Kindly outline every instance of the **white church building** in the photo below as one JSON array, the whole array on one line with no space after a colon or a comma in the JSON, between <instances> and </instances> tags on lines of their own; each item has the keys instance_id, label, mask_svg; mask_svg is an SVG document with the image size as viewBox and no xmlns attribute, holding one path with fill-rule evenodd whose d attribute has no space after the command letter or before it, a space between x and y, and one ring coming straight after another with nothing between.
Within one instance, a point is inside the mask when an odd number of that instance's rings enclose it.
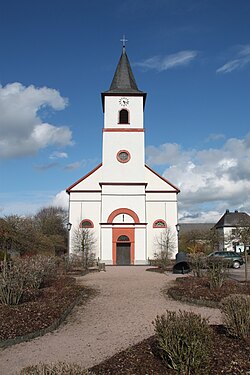
<instances>
[{"instance_id":1,"label":"white church building","mask_svg":"<svg viewBox=\"0 0 250 375\"><path fill-rule=\"evenodd\" d=\"M156 248L156 243L162 232L168 228L175 241L173 257L178 250L178 235L176 231L177 217L177 196L180 190L145 164L144 123L144 108L147 94L138 89L124 46L109 90L102 93L102 100L104 117L103 134L102 162L93 170L74 183L66 190L69 195L69 221L72 225L69 235L69 253L74 253L74 234L77 228L89 228L96 240L95 247L96 258L109 265L135 265L148 264L148 259L153 259Z\"/></svg>"}]
</instances>

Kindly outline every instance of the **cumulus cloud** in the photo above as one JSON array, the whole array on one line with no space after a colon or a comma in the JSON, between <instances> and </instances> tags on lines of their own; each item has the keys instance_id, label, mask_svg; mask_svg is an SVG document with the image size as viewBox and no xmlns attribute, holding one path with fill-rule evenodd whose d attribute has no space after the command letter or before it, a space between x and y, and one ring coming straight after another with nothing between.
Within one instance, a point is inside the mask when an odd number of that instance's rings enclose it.
<instances>
[{"instance_id":1,"label":"cumulus cloud","mask_svg":"<svg viewBox=\"0 0 250 375\"><path fill-rule=\"evenodd\" d=\"M238 51L236 56L232 59L227 62L216 70L217 73L229 73L235 70L241 69L245 66L250 64L250 43L249 45L245 45L238 47Z\"/></svg>"},{"instance_id":2,"label":"cumulus cloud","mask_svg":"<svg viewBox=\"0 0 250 375\"><path fill-rule=\"evenodd\" d=\"M192 62L196 57L198 53L197 51L189 50L184 50L186 51L181 51L174 54L168 55L163 57L161 56L154 56L147 59L143 61L135 63L134 65L138 66L147 70L151 69L159 71L159 72L175 68L181 66L185 66Z\"/></svg>"},{"instance_id":3,"label":"cumulus cloud","mask_svg":"<svg viewBox=\"0 0 250 375\"><path fill-rule=\"evenodd\" d=\"M61 207L65 209L68 209L69 201L69 197L65 190L63 190L56 194L52 201L52 205L57 207Z\"/></svg>"},{"instance_id":4,"label":"cumulus cloud","mask_svg":"<svg viewBox=\"0 0 250 375\"><path fill-rule=\"evenodd\" d=\"M57 90L45 87L37 88L32 85L26 87L20 83L15 82L0 88L0 128L1 132L0 147L0 158L10 158L26 156L34 154L40 149L53 145L61 147L72 144L72 135L70 129L65 126L60 127L44 122L39 114L42 109L50 107L54 110L63 110L67 105L67 99L62 97Z\"/></svg>"},{"instance_id":5,"label":"cumulus cloud","mask_svg":"<svg viewBox=\"0 0 250 375\"><path fill-rule=\"evenodd\" d=\"M205 212L210 212L210 216L214 217L216 211L220 215L226 208L243 210L249 212L250 210L250 133L243 139L232 138L225 141L221 148L212 148L200 150L185 150L176 144L164 144L157 148L153 146L147 148L147 162L151 165L167 165L163 175L167 179L180 188L181 192L179 196L180 207L180 216L184 218L195 215L199 213L200 221L206 221L207 217Z\"/></svg>"}]
</instances>

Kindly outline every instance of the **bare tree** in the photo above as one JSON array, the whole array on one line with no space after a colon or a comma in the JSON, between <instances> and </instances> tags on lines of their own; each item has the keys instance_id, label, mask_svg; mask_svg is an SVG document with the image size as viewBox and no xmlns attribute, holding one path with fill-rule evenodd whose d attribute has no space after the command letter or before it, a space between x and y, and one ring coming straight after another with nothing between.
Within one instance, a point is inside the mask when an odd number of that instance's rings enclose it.
<instances>
[{"instance_id":1,"label":"bare tree","mask_svg":"<svg viewBox=\"0 0 250 375\"><path fill-rule=\"evenodd\" d=\"M250 226L247 226L242 223L242 226L239 226L233 229L229 240L234 242L236 244L243 245L244 249L245 267L245 281L249 280L248 279L248 272L247 268L248 262L248 257L247 248L250 244Z\"/></svg>"},{"instance_id":2,"label":"bare tree","mask_svg":"<svg viewBox=\"0 0 250 375\"><path fill-rule=\"evenodd\" d=\"M74 230L73 237L73 248L74 252L82 258L83 267L87 269L93 262L95 255L94 249L96 241L94 234L91 229L87 228L79 228Z\"/></svg>"},{"instance_id":3,"label":"bare tree","mask_svg":"<svg viewBox=\"0 0 250 375\"><path fill-rule=\"evenodd\" d=\"M173 253L176 249L176 234L170 229L172 228L166 228L160 232L159 235L155 237L156 252L154 253L154 257L158 266L164 269L168 266L170 260Z\"/></svg>"}]
</instances>

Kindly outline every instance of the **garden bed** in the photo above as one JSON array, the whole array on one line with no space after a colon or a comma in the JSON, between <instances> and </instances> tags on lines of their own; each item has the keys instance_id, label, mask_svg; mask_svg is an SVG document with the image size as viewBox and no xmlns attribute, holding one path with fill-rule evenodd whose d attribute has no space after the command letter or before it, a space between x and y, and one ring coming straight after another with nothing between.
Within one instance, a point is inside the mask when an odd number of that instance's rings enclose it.
<instances>
[{"instance_id":1,"label":"garden bed","mask_svg":"<svg viewBox=\"0 0 250 375\"><path fill-rule=\"evenodd\" d=\"M240 282L230 279L225 280L221 288L210 289L209 284L208 278L204 277L201 278L189 276L190 277L185 277L177 278L175 283L172 287L167 290L167 294L171 297L178 300L185 302L195 303L200 305L204 305L210 307L218 307L220 302L222 298L226 297L232 294L246 294L250 295L250 283Z\"/></svg>"},{"instance_id":2,"label":"garden bed","mask_svg":"<svg viewBox=\"0 0 250 375\"><path fill-rule=\"evenodd\" d=\"M156 341L154 336L153 336L131 347L126 350L119 353L98 365L90 369L92 375L144 375L151 375L176 375L175 371L166 367L158 354ZM234 339L227 336L223 327L221 326L213 326L214 335L213 340L212 352L210 360L210 365L204 370L203 374L213 375L224 374L230 375L249 374L250 368L250 347L240 340Z\"/></svg>"},{"instance_id":3,"label":"garden bed","mask_svg":"<svg viewBox=\"0 0 250 375\"><path fill-rule=\"evenodd\" d=\"M93 294L92 290L76 284L75 278L70 277L60 277L42 288L28 293L24 297L24 301L18 305L0 305L0 346L4 346L22 341L29 338L36 337L56 328L72 309L76 303L88 299Z\"/></svg>"}]
</instances>

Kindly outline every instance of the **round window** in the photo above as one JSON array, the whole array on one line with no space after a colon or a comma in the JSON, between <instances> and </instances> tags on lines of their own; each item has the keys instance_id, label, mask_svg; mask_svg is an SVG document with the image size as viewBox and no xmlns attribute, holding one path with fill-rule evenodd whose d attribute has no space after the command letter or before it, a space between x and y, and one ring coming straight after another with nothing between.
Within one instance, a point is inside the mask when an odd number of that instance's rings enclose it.
<instances>
[{"instance_id":1,"label":"round window","mask_svg":"<svg viewBox=\"0 0 250 375\"><path fill-rule=\"evenodd\" d=\"M128 162L130 160L130 156L129 152L125 150L122 150L117 153L117 158L119 162L124 163Z\"/></svg>"}]
</instances>

